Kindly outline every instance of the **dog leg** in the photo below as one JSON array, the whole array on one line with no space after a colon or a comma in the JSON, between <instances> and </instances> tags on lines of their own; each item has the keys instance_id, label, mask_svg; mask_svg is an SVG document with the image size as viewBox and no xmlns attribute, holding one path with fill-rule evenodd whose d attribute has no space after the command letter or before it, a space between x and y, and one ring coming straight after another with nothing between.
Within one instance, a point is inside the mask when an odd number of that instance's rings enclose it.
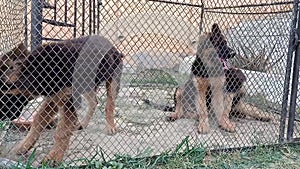
<instances>
[{"instance_id":1,"label":"dog leg","mask_svg":"<svg viewBox=\"0 0 300 169\"><path fill-rule=\"evenodd\" d=\"M221 121L219 123L222 129L223 129L229 132L235 132L235 125L232 121L231 123L229 116L231 111L233 99L235 94L233 93L227 93L225 94L224 103L224 113L223 113L221 118L220 119Z\"/></svg>"},{"instance_id":2,"label":"dog leg","mask_svg":"<svg viewBox=\"0 0 300 169\"><path fill-rule=\"evenodd\" d=\"M209 120L208 115L208 109L206 105L206 96L207 90L209 86L209 80L208 82L207 78L196 78L194 82L194 85L197 86L198 90L199 93L196 96L196 106L197 114L199 115L199 119L198 132L203 134L207 134L209 132L210 128Z\"/></svg>"},{"instance_id":3,"label":"dog leg","mask_svg":"<svg viewBox=\"0 0 300 169\"><path fill-rule=\"evenodd\" d=\"M182 117L182 113L183 113L182 109L182 105L183 89L181 88L177 88L175 92L175 100L176 104L175 107L175 111L176 112L172 113L166 117L166 120L169 121L174 121Z\"/></svg>"},{"instance_id":4,"label":"dog leg","mask_svg":"<svg viewBox=\"0 0 300 169\"><path fill-rule=\"evenodd\" d=\"M212 92L212 107L215 113L219 124L221 128L225 130L230 132L234 132L235 130L235 124L229 120L229 115L232 103L232 98L234 97L226 97L226 103L224 99L224 94L225 94L223 90L225 79L224 77L220 77L218 78L209 78ZM228 110L229 108L229 112Z\"/></svg>"},{"instance_id":5,"label":"dog leg","mask_svg":"<svg viewBox=\"0 0 300 169\"><path fill-rule=\"evenodd\" d=\"M85 93L84 96L86 100L88 103L88 111L87 113L81 122L77 125L77 129L83 129L87 127L89 122L93 115L97 106L98 101L97 103L96 91L90 91L92 92Z\"/></svg>"},{"instance_id":6,"label":"dog leg","mask_svg":"<svg viewBox=\"0 0 300 169\"><path fill-rule=\"evenodd\" d=\"M236 96L240 97L239 98L238 102L233 107L233 111L239 112L245 116L248 116L253 118L257 120L268 122L273 120L273 117L267 113L256 107L252 105L245 103L243 98L244 98L245 93L243 87L237 94Z\"/></svg>"},{"instance_id":7,"label":"dog leg","mask_svg":"<svg viewBox=\"0 0 300 169\"><path fill-rule=\"evenodd\" d=\"M117 82L113 79L111 79L106 82L107 97L107 101L105 110L106 114L107 130L108 134L111 135L116 133L117 132L117 128L114 120L115 102L116 97L117 93Z\"/></svg>"},{"instance_id":8,"label":"dog leg","mask_svg":"<svg viewBox=\"0 0 300 169\"><path fill-rule=\"evenodd\" d=\"M54 145L49 153L44 159L43 161L47 163L49 162L51 166L52 165L62 161L65 153L69 145L70 139L76 126L77 122L77 117L76 113L75 108L73 105L73 102L71 97L65 96L65 98L59 97L59 99L56 103L61 107L62 107L63 112L62 110L61 118L58 124L54 137L55 142Z\"/></svg>"},{"instance_id":9,"label":"dog leg","mask_svg":"<svg viewBox=\"0 0 300 169\"><path fill-rule=\"evenodd\" d=\"M253 118L260 121L269 122L273 120L273 117L269 115L267 115L269 114L256 107L246 103L241 100L235 107L235 109L243 114Z\"/></svg>"},{"instance_id":10,"label":"dog leg","mask_svg":"<svg viewBox=\"0 0 300 169\"><path fill-rule=\"evenodd\" d=\"M34 145L39 138L41 133L52 121L54 116L58 110L57 106L55 104L51 99L52 98L48 98L42 103L41 107L34 117L34 119L29 132L25 138L12 150L18 154L23 154L28 152Z\"/></svg>"}]
</instances>

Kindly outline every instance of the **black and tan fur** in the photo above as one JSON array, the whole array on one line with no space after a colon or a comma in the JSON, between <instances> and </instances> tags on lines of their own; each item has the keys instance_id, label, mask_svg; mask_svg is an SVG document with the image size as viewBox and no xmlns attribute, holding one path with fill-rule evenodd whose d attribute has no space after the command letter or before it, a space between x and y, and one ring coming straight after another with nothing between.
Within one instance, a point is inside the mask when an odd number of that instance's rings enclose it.
<instances>
[{"instance_id":1,"label":"black and tan fur","mask_svg":"<svg viewBox=\"0 0 300 169\"><path fill-rule=\"evenodd\" d=\"M210 33L200 36L197 49L196 59L193 63L192 68L192 73L185 85L176 89L174 95L174 101L175 105L174 107L170 106L159 105L146 100L146 103L165 111L172 111L176 112L167 117L167 121L173 121L179 118L184 117L195 118L199 119L198 131L201 133L207 133L209 130L209 122L208 113L211 110L215 112L218 123L221 128L230 132L235 132L235 124L231 121L229 117L234 116L243 117L247 115L263 121L268 121L273 119L257 108L248 104L244 103L243 98L244 94L243 87L243 83L246 79L245 75L240 70L232 68L228 69L224 69L220 58L225 60L233 57L237 54L232 49L228 47L227 42L217 24L214 24Z\"/></svg>"},{"instance_id":2,"label":"black and tan fur","mask_svg":"<svg viewBox=\"0 0 300 169\"><path fill-rule=\"evenodd\" d=\"M54 138L55 143L49 154L45 157L44 161L49 161L58 162L62 161L66 150L67 150L72 132L76 129L78 122L77 115L73 104L72 91L72 75L76 61L85 43L89 40L91 36L54 43L49 43L41 46L29 53L26 59L12 69L7 73L2 74L1 79L5 84L0 90L5 94L11 94L15 95L22 94L28 97L45 96L47 99L43 102L42 107L36 114L32 125L28 134L13 150L19 154L27 153L34 145L43 130L50 122L56 113L60 110L61 115ZM112 46L103 57L97 71L95 82L97 86L104 82L106 82L107 95L106 114L107 128L109 133L114 134L117 130L114 118L115 100L118 86L117 73L121 73L123 56L116 48ZM97 104L96 95L96 88L84 94L88 101L89 106L89 110L88 114L81 124L82 128L86 126L94 111ZM101 41L95 41L93 45L98 46L102 51L101 44L102 37L95 35L92 37ZM2 60L4 65L8 65L7 60Z\"/></svg>"}]
</instances>

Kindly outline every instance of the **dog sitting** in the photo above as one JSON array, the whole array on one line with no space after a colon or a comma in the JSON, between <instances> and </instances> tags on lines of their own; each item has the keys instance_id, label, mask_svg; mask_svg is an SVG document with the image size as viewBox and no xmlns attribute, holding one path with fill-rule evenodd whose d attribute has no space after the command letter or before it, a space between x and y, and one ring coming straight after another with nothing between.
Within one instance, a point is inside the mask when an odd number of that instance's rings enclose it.
<instances>
[{"instance_id":1,"label":"dog sitting","mask_svg":"<svg viewBox=\"0 0 300 169\"><path fill-rule=\"evenodd\" d=\"M210 96L212 105L211 107L216 115L217 120L220 127L225 130L231 132L235 132L235 124L229 119L229 115L233 98L233 95L229 93L225 93L223 89L226 80L224 71L222 63L220 59L226 59L234 57L236 54L232 48L228 47L227 42L217 24L214 24L210 33L200 36L197 48L196 58L192 65L192 70L191 82L197 89L198 94L195 97L195 105L198 118L199 119L198 132L204 134L209 132L209 128L208 109L206 105L206 97L208 89L210 88L212 95ZM181 104L182 97L179 96L177 99L177 103L175 113L170 115L169 119L176 119L182 117L182 108Z\"/></svg>"},{"instance_id":2,"label":"dog sitting","mask_svg":"<svg viewBox=\"0 0 300 169\"><path fill-rule=\"evenodd\" d=\"M190 77L183 87L176 88L174 95L174 100L175 106L166 106L153 103L148 100L143 100L148 104L158 109L165 111L170 111L175 112L167 117L167 121L173 121L181 117L198 118L199 122L198 131L201 133L207 133L209 130L208 112L212 109L215 113L220 127L230 132L235 132L235 125L228 118L233 116L238 117L244 117L248 115L262 121L269 121L273 119L254 106L244 103L243 100L244 92L242 87L243 83L246 79L245 75L240 70L232 68L226 68L226 60L235 56L235 52L227 46L227 42L218 25L214 23L211 33L201 36L198 43L196 60L193 62L192 69L192 73Z\"/></svg>"},{"instance_id":3,"label":"dog sitting","mask_svg":"<svg viewBox=\"0 0 300 169\"><path fill-rule=\"evenodd\" d=\"M114 120L114 113L116 93L118 83L116 78L121 72L123 59L124 55L117 50L108 40L101 36L95 35L55 43L51 43L40 46L29 54L27 58L7 73L1 77L5 84L1 87L1 91L6 94L11 94L15 95L22 94L28 97L45 96L46 98L42 105L43 109L40 109L35 116L33 123L28 134L13 150L18 154L24 154L30 150L38 139L42 131L60 109L61 117L58 123L57 129L54 137L55 143L48 155L44 159L44 161L58 162L62 161L66 150L67 150L72 132L76 129L77 117L75 110L73 97L71 96L73 91L72 84L74 69L80 54L93 55L97 56L101 55L100 63L97 67L95 82L96 86L95 89L86 92L91 100L95 100L96 87L100 85L102 82L106 82L107 95L106 116L107 126L109 133L115 133L117 129ZM1 62L8 62L7 58ZM89 48L84 48L87 43ZM92 103L96 106L96 102Z\"/></svg>"}]
</instances>

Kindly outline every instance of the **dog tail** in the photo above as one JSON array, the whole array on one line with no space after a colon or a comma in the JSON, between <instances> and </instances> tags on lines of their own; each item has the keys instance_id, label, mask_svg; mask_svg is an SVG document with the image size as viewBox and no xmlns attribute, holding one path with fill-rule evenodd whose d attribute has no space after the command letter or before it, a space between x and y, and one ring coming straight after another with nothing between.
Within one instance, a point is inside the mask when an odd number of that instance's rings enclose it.
<instances>
[{"instance_id":1,"label":"dog tail","mask_svg":"<svg viewBox=\"0 0 300 169\"><path fill-rule=\"evenodd\" d=\"M175 112L175 106L171 106L158 104L151 101L147 99L143 99L144 103L154 108L155 109L163 111Z\"/></svg>"}]
</instances>

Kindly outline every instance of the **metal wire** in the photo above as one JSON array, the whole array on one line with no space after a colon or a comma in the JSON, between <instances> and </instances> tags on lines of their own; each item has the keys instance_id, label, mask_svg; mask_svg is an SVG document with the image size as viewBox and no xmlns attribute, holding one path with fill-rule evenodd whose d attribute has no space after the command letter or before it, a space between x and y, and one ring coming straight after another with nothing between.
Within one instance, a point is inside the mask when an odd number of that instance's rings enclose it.
<instances>
[{"instance_id":1,"label":"metal wire","mask_svg":"<svg viewBox=\"0 0 300 169\"><path fill-rule=\"evenodd\" d=\"M27 161L28 157L10 153L27 134L27 129L33 125L33 115L51 109L47 114L39 119L44 130L34 147L36 148L33 166L38 166L51 149L57 139L69 137L71 121L75 119L70 112L76 102L68 97L74 90L69 91L70 84L74 86L74 72L78 75L76 83L78 88L96 88L92 93L82 93L81 108L75 110L80 122L87 121L86 125L81 126L84 130L75 130L63 159L65 166L86 165L87 161L107 160L118 154L126 154L140 157L157 155L173 148L189 135L191 145L202 146L211 150L225 151L260 145L271 145L286 142L286 121L292 115L286 116L292 101L297 113L299 100L290 100L291 93L288 89L291 84L291 77L296 73L291 71L295 26L297 17L295 8L297 4L292 1L257 1L246 2L235 0L228 1L156 0L138 1L132 0L112 1L98 0L66 1L48 0L0 1L0 53L1 57L0 68L0 82L8 87L11 82L17 87L21 83L30 87L25 93L35 93L35 97L7 96L7 89L1 88L0 99L1 119L0 124L7 124L0 132L0 155L13 160ZM175 104L181 103L184 116L189 112L198 118L176 118L171 110L175 111ZM299 121L290 118L290 127L294 132L289 138L299 138ZM68 109L59 109L53 103L60 91L64 91L61 101ZM115 107L114 120L119 130L108 125L111 116L106 112ZM91 87L90 77L98 78L99 72L104 82ZM7 53L23 42L26 48L19 50L15 50L13 54ZM124 55L123 64L118 64L118 51ZM223 66L234 67L231 74L223 70ZM211 88L207 93L201 95L203 85ZM205 69L207 76L195 71L201 70L201 63ZM238 80L242 81L242 87L232 79L239 75ZM19 101L24 98L28 102L23 108ZM54 72L61 76L69 80L61 82ZM202 102L206 97L211 99L208 106ZM108 99L116 99L115 106L110 102L105 106ZM21 75L27 74L29 80L22 81ZM58 125L58 120L64 120L67 125ZM19 122L12 119L14 114L18 114ZM210 130L206 130L206 115ZM177 92L182 90L182 101ZM225 109L231 109L231 113L225 114ZM227 126L223 124L224 119L229 121ZM114 89L108 87L116 82ZM294 83L294 90L298 87L298 83ZM16 111L19 105L23 111ZM92 115L88 115L90 110L94 110ZM170 123L165 118L176 121ZM74 41L67 41L75 38L80 38ZM117 92L116 98L111 94ZM226 102L234 97L235 100ZM67 129L60 130L62 126Z\"/></svg>"}]
</instances>

